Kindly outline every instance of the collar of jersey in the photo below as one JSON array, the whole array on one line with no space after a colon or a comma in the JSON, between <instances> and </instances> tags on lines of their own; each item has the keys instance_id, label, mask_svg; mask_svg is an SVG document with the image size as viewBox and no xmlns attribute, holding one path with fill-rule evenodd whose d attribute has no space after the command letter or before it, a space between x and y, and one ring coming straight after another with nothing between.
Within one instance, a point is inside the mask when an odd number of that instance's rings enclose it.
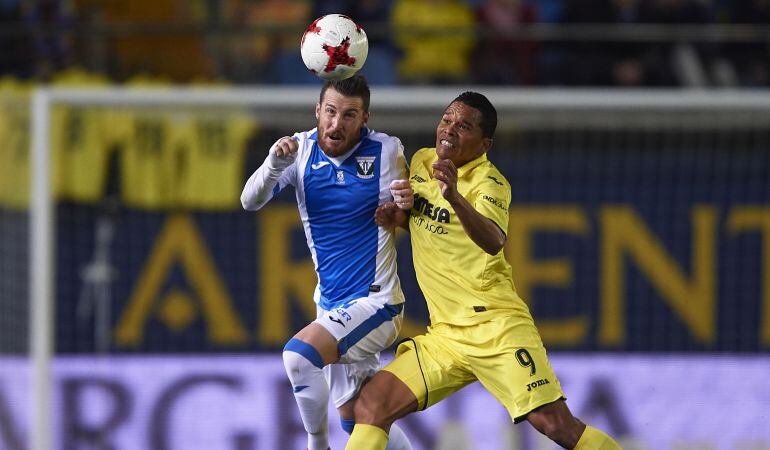
<instances>
[{"instance_id":1,"label":"collar of jersey","mask_svg":"<svg viewBox=\"0 0 770 450\"><path fill-rule=\"evenodd\" d=\"M474 169L474 168L487 161L486 153L484 153L475 159L468 162L462 166L458 168L458 178L464 177ZM428 169L428 173L432 176L433 171L432 166L433 162L437 161L438 157L434 147L432 156L426 165Z\"/></svg>"}]
</instances>

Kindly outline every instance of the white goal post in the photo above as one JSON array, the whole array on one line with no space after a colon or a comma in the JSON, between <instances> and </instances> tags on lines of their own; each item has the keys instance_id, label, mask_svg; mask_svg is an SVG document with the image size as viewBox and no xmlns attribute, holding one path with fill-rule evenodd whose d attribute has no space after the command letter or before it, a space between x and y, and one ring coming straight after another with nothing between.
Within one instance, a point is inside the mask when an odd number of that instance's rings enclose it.
<instances>
[{"instance_id":1,"label":"white goal post","mask_svg":"<svg viewBox=\"0 0 770 450\"><path fill-rule=\"evenodd\" d=\"M174 107L205 108L223 106L248 108L260 123L284 126L287 132L314 124L313 109L319 93L319 87L261 87L257 88L179 88L142 90L136 89L84 89L40 88L32 96L31 120L32 158L30 217L30 256L29 287L31 307L29 329L30 350L33 363L33 393L32 420L29 431L33 450L53 450L51 411L52 386L51 365L54 353L54 317L56 241L54 237L55 212L51 181L50 135L53 105L77 105L133 107ZM487 96L498 110L500 130L516 130L534 126L543 129L575 126L612 128L629 126L662 128L679 127L684 123L697 128L737 128L770 124L770 93L749 91L653 90L624 91L548 89L535 90L471 87ZM464 88L383 88L374 86L372 90L371 107L373 128L397 135L401 132L429 132L434 129L442 111Z\"/></svg>"}]
</instances>

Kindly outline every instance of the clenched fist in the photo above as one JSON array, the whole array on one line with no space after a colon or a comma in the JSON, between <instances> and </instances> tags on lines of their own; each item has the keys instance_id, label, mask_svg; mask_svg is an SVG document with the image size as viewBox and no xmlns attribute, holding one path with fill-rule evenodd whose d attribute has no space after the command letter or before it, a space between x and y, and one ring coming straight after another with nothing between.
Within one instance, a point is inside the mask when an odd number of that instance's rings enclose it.
<instances>
[{"instance_id":1,"label":"clenched fist","mask_svg":"<svg viewBox=\"0 0 770 450\"><path fill-rule=\"evenodd\" d=\"M266 162L268 164L268 168L273 171L281 172L293 163L298 153L299 143L296 137L286 136L288 137L283 137L276 141L270 149Z\"/></svg>"},{"instance_id":2,"label":"clenched fist","mask_svg":"<svg viewBox=\"0 0 770 450\"><path fill-rule=\"evenodd\" d=\"M394 199L395 204L402 210L409 210L412 208L414 201L414 195L409 181L405 179L401 179L399 180L393 180L390 185L390 191Z\"/></svg>"},{"instance_id":3,"label":"clenched fist","mask_svg":"<svg viewBox=\"0 0 770 450\"><path fill-rule=\"evenodd\" d=\"M273 146L272 150L275 155L282 158L290 157L297 153L299 145L298 140L294 137L290 137L286 136L279 139Z\"/></svg>"}]
</instances>

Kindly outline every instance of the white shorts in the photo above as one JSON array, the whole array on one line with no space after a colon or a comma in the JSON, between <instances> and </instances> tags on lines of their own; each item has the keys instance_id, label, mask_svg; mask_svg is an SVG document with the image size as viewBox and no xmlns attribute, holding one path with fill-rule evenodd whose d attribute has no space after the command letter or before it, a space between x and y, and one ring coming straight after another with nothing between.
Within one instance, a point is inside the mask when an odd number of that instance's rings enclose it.
<instances>
[{"instance_id":1,"label":"white shorts","mask_svg":"<svg viewBox=\"0 0 770 450\"><path fill-rule=\"evenodd\" d=\"M337 363L325 366L323 371L330 388L330 398L335 407L339 407L354 397L365 380L373 375L379 368L379 352L388 347L397 339L403 319L403 303L395 305L383 303L382 299L366 297L350 302L347 306L329 311L317 307L317 317L315 321L332 334L338 343L340 359Z\"/></svg>"}]
</instances>

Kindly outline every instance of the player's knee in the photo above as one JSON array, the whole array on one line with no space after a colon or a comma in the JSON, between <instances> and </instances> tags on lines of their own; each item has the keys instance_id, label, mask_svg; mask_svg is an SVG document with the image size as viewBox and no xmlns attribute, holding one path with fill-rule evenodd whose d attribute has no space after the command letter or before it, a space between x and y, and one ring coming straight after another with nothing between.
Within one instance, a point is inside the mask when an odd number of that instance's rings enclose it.
<instances>
[{"instance_id":1,"label":"player's knee","mask_svg":"<svg viewBox=\"0 0 770 450\"><path fill-rule=\"evenodd\" d=\"M285 369L291 380L292 375L297 375L299 372L301 367L301 363L298 359L302 357L295 352L289 351L284 351L282 355Z\"/></svg>"},{"instance_id":2,"label":"player's knee","mask_svg":"<svg viewBox=\"0 0 770 450\"><path fill-rule=\"evenodd\" d=\"M310 345L296 339L291 339L286 345L282 354L285 370L292 384L301 377L303 373L306 374L313 373L320 370L323 366L319 353Z\"/></svg>"},{"instance_id":3,"label":"player's knee","mask_svg":"<svg viewBox=\"0 0 770 450\"><path fill-rule=\"evenodd\" d=\"M563 439L564 430L557 421L545 421L542 427L541 432L552 440L558 443L562 441Z\"/></svg>"},{"instance_id":4,"label":"player's knee","mask_svg":"<svg viewBox=\"0 0 770 450\"><path fill-rule=\"evenodd\" d=\"M530 416L529 421L539 432L545 435L553 441L567 448L572 448L578 441L584 425L572 415L563 411L541 411Z\"/></svg>"},{"instance_id":5,"label":"player's knee","mask_svg":"<svg viewBox=\"0 0 770 450\"><path fill-rule=\"evenodd\" d=\"M289 371L301 370L305 366L309 365L314 366L320 369L323 368L323 361L318 351L313 346L295 338L291 338L283 348L283 359L285 368Z\"/></svg>"}]
</instances>

